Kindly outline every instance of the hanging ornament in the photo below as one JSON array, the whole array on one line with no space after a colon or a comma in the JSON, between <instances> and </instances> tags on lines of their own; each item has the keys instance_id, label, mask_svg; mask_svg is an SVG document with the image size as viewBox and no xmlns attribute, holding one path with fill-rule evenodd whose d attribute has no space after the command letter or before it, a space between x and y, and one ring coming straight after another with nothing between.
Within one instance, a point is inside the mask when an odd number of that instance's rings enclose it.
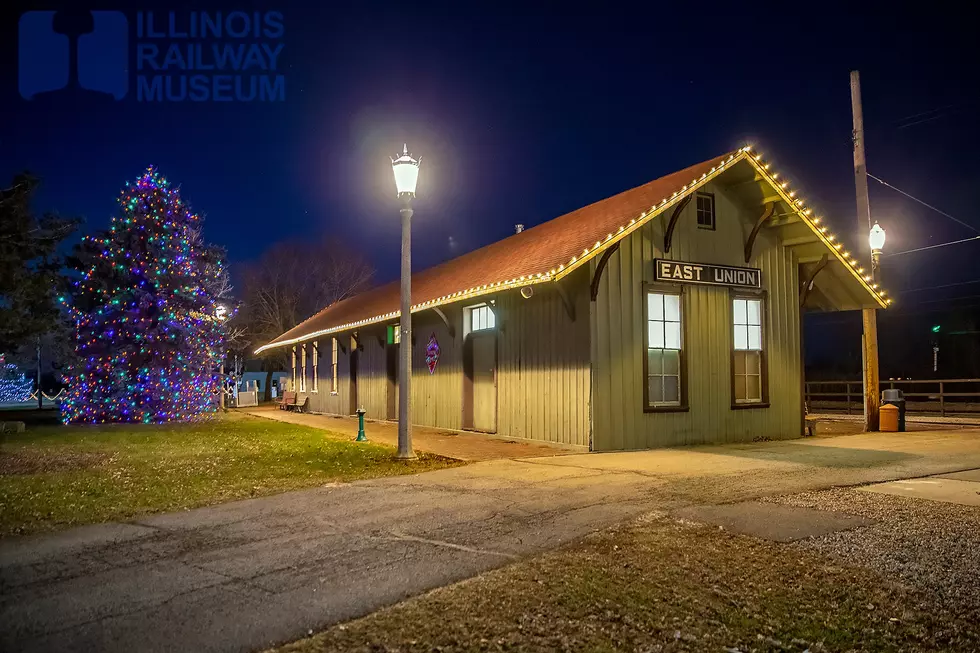
<instances>
[{"instance_id":1,"label":"hanging ornament","mask_svg":"<svg viewBox=\"0 0 980 653\"><path fill-rule=\"evenodd\" d=\"M439 361L441 354L441 350L438 341L434 332L431 335L426 348L426 354L425 359L430 375L433 374Z\"/></svg>"}]
</instances>

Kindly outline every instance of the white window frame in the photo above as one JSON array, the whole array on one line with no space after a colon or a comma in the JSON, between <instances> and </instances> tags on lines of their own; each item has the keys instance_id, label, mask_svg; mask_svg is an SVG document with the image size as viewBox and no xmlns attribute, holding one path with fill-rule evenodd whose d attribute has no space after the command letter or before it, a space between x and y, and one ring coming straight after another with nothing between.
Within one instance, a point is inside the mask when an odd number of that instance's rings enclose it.
<instances>
[{"instance_id":1,"label":"white window frame","mask_svg":"<svg viewBox=\"0 0 980 653\"><path fill-rule=\"evenodd\" d=\"M643 352L645 373L643 394L645 411L672 410L687 410L685 359L684 352L684 304L682 291L678 289L647 286L644 290L644 348ZM669 378L676 378L676 399L663 399L667 394ZM660 400L656 400L651 390L651 384L655 378L660 385ZM666 366L669 358L673 359L675 368L669 372ZM658 358L659 368L651 367L651 358ZM660 352L654 357L653 352Z\"/></svg>"},{"instance_id":2,"label":"white window frame","mask_svg":"<svg viewBox=\"0 0 980 653\"><path fill-rule=\"evenodd\" d=\"M467 310L468 314L469 332L471 333L494 330L496 327L496 317L492 307L486 303L470 306Z\"/></svg>"},{"instance_id":3,"label":"white window frame","mask_svg":"<svg viewBox=\"0 0 980 653\"><path fill-rule=\"evenodd\" d=\"M311 389L311 393L318 393L318 341L313 341L312 346L312 366Z\"/></svg>"},{"instance_id":4,"label":"white window frame","mask_svg":"<svg viewBox=\"0 0 980 653\"><path fill-rule=\"evenodd\" d=\"M305 342L301 346L301 359L300 392L306 392L306 381L307 359L307 348Z\"/></svg>"},{"instance_id":5,"label":"white window frame","mask_svg":"<svg viewBox=\"0 0 980 653\"><path fill-rule=\"evenodd\" d=\"M338 349L339 347L338 338L332 338L331 365L331 394L335 395L338 394L338 390L339 386L338 381Z\"/></svg>"},{"instance_id":6,"label":"white window frame","mask_svg":"<svg viewBox=\"0 0 980 653\"><path fill-rule=\"evenodd\" d=\"M765 297L733 294L731 299L732 367L732 403L736 406L761 406L768 405L768 394L766 368L765 337ZM754 379L758 392L749 392ZM741 394L738 387L742 388Z\"/></svg>"}]
</instances>

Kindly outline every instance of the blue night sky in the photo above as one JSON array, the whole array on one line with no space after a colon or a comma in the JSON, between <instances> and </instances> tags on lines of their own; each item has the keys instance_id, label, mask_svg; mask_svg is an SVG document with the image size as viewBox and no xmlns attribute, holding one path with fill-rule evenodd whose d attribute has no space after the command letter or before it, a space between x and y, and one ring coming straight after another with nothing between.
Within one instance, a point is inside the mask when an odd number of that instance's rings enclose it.
<instances>
[{"instance_id":1,"label":"blue night sky","mask_svg":"<svg viewBox=\"0 0 980 653\"><path fill-rule=\"evenodd\" d=\"M683 2L676 9L577 11L566 3L560 11L509 10L502 4L473 4L443 11L415 3L344 8L338 3L279 2L285 23L279 69L287 83L284 103L137 102L133 90L120 102L70 90L26 102L16 91L16 18L6 19L0 177L27 169L43 178L38 208L85 216L87 231L106 226L120 187L151 163L183 188L184 197L206 216L205 237L227 247L233 266L253 260L275 239L333 236L367 252L381 282L398 273L398 216L388 158L403 142L424 159L414 225L416 270L509 235L515 223L531 225L750 142L799 188L849 244L866 237L855 221L848 70L862 72L870 172L980 228L977 211L980 79L976 68L965 64L976 38L942 12L904 17L878 14L855 17L829 10L819 17L737 3L738 13L725 17ZM971 236L975 233L871 181L872 213L888 230L888 250L897 251ZM898 291L977 278L979 246L973 243L885 261L886 288ZM269 9L273 5L187 3L110 5L98 7L125 11L135 40L135 11ZM977 284L944 289L948 297L977 294ZM904 305L920 300L933 293L910 293Z\"/></svg>"}]
</instances>

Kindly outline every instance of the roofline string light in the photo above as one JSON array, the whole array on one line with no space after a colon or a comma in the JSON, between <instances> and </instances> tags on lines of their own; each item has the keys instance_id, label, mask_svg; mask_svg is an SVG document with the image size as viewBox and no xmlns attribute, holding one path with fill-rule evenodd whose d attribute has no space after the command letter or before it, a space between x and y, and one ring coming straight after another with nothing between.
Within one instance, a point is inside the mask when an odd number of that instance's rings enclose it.
<instances>
[{"instance_id":1,"label":"roofline string light","mask_svg":"<svg viewBox=\"0 0 980 653\"><path fill-rule=\"evenodd\" d=\"M884 308L892 303L892 298L885 299L886 291L877 289L877 284L872 284L870 275L864 274L864 269L843 247L821 222L820 216L811 217L813 212L795 190L788 190L789 184L785 181L777 182L778 173L770 171L770 164L762 161L761 154L752 154L752 146L746 146L717 163L710 170L683 186L681 191L676 191L623 225L592 246L584 248L581 255L573 255L568 262L548 271L530 274L508 280L476 286L412 305L410 312L414 313L434 307L507 289L534 284L560 280L595 257L601 250L624 239L644 225L743 159L749 162L758 173L765 178L784 201L879 303ZM293 339L269 343L255 350L257 354L269 349L297 344L331 334L396 318L401 311L393 311L384 314L309 333Z\"/></svg>"}]
</instances>

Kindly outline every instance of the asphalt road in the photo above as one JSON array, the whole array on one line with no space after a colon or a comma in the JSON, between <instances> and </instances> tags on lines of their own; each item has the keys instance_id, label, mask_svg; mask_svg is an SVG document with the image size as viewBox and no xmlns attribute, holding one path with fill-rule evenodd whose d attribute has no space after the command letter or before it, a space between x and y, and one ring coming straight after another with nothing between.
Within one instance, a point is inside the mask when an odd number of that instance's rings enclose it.
<instances>
[{"instance_id":1,"label":"asphalt road","mask_svg":"<svg viewBox=\"0 0 980 653\"><path fill-rule=\"evenodd\" d=\"M140 520L78 528L58 534L0 541L0 649L12 651L251 651L281 643L438 586L460 580L651 510L731 502L769 495L980 468L980 429L971 430L849 436L780 442L606 454L580 454L520 460L498 460L424 474L330 486Z\"/></svg>"}]
</instances>

